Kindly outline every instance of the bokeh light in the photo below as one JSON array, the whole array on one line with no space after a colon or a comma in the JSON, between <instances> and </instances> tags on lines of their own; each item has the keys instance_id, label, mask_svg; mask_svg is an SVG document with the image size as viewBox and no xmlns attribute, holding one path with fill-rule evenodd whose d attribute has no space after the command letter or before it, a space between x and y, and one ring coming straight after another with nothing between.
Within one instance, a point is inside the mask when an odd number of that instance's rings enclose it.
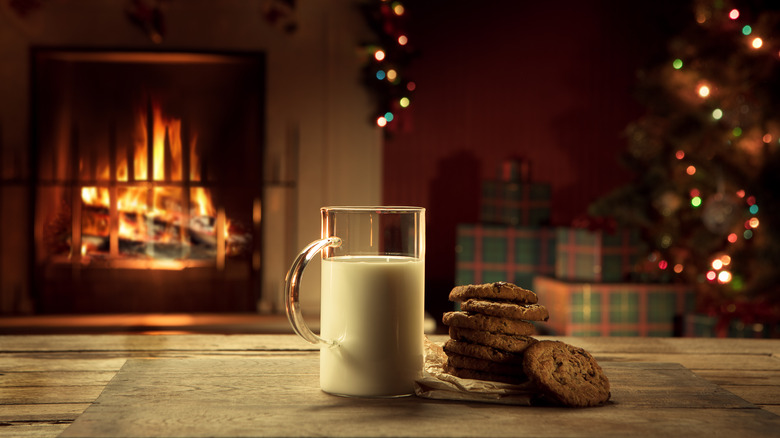
<instances>
[{"instance_id":1,"label":"bokeh light","mask_svg":"<svg viewBox=\"0 0 780 438\"><path fill-rule=\"evenodd\" d=\"M696 167L692 165L691 165L687 167L686 172L689 175L694 175L696 172Z\"/></svg>"},{"instance_id":2,"label":"bokeh light","mask_svg":"<svg viewBox=\"0 0 780 438\"><path fill-rule=\"evenodd\" d=\"M758 49L762 47L763 43L763 41L761 38L757 37L752 40L751 45L754 49Z\"/></svg>"},{"instance_id":3,"label":"bokeh light","mask_svg":"<svg viewBox=\"0 0 780 438\"><path fill-rule=\"evenodd\" d=\"M374 54L374 58L378 61L381 61L385 59L385 55L386 56L384 51L380 49L381 50L376 50Z\"/></svg>"},{"instance_id":4,"label":"bokeh light","mask_svg":"<svg viewBox=\"0 0 780 438\"><path fill-rule=\"evenodd\" d=\"M700 85L697 91L700 97L704 98L710 95L710 90L709 86L705 85Z\"/></svg>"},{"instance_id":5,"label":"bokeh light","mask_svg":"<svg viewBox=\"0 0 780 438\"><path fill-rule=\"evenodd\" d=\"M673 68L678 70L682 68L683 64L683 62L682 60L678 58L673 61Z\"/></svg>"},{"instance_id":6,"label":"bokeh light","mask_svg":"<svg viewBox=\"0 0 780 438\"><path fill-rule=\"evenodd\" d=\"M713 119L718 120L720 120L721 119L723 115L723 111L719 108L716 108L716 109L712 111L712 115Z\"/></svg>"},{"instance_id":7,"label":"bokeh light","mask_svg":"<svg viewBox=\"0 0 780 438\"><path fill-rule=\"evenodd\" d=\"M732 9L729 13L729 18L733 20L736 20L739 16L740 14L738 10L736 9Z\"/></svg>"},{"instance_id":8,"label":"bokeh light","mask_svg":"<svg viewBox=\"0 0 780 438\"><path fill-rule=\"evenodd\" d=\"M381 117L378 117L376 122L379 127L384 127L387 125L387 121L385 118L380 116Z\"/></svg>"}]
</instances>

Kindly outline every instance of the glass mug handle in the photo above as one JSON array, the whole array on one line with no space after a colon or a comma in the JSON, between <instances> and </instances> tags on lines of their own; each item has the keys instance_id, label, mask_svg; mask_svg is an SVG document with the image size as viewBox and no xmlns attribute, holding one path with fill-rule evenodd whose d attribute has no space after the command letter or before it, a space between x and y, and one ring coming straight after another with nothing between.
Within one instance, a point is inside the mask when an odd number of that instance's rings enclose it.
<instances>
[{"instance_id":1,"label":"glass mug handle","mask_svg":"<svg viewBox=\"0 0 780 438\"><path fill-rule=\"evenodd\" d=\"M336 345L337 341L323 339L312 331L308 326L304 320L300 308L299 296L301 279L304 270L307 265L316 255L320 251L327 246L338 247L342 245L342 239L334 236L327 238L315 241L310 244L301 251L293 263L285 279L285 303L287 316L295 332L304 339L313 344L323 343L332 346Z\"/></svg>"}]
</instances>

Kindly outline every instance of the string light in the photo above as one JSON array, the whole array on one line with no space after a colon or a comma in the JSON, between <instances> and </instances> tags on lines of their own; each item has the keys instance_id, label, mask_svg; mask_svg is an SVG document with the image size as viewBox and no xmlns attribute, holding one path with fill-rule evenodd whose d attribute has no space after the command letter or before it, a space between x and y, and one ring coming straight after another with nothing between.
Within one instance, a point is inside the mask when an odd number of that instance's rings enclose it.
<instances>
[{"instance_id":1,"label":"string light","mask_svg":"<svg viewBox=\"0 0 780 438\"><path fill-rule=\"evenodd\" d=\"M685 267L681 264L676 264L673 269L675 273L679 274L683 272L684 268Z\"/></svg>"},{"instance_id":2,"label":"string light","mask_svg":"<svg viewBox=\"0 0 780 438\"><path fill-rule=\"evenodd\" d=\"M384 127L387 125L387 121L385 117L380 116L380 117L377 118L376 124L380 127Z\"/></svg>"},{"instance_id":3,"label":"string light","mask_svg":"<svg viewBox=\"0 0 780 438\"><path fill-rule=\"evenodd\" d=\"M691 165L686 168L686 172L687 174L692 176L693 175L696 173L696 167L692 165Z\"/></svg>"},{"instance_id":4,"label":"string light","mask_svg":"<svg viewBox=\"0 0 780 438\"><path fill-rule=\"evenodd\" d=\"M683 65L683 61L680 59L678 58L673 61L673 68L677 70L681 69Z\"/></svg>"},{"instance_id":5,"label":"string light","mask_svg":"<svg viewBox=\"0 0 780 438\"><path fill-rule=\"evenodd\" d=\"M698 196L696 196L691 199L691 205L694 207L699 207L702 203L702 201L700 197Z\"/></svg>"},{"instance_id":6,"label":"string light","mask_svg":"<svg viewBox=\"0 0 780 438\"><path fill-rule=\"evenodd\" d=\"M403 35L400 35L397 40L399 45L403 46L407 44L408 43L408 39L407 36Z\"/></svg>"},{"instance_id":7,"label":"string light","mask_svg":"<svg viewBox=\"0 0 780 438\"><path fill-rule=\"evenodd\" d=\"M727 238L728 242L733 243L734 243L737 241L738 237L736 233L730 233Z\"/></svg>"},{"instance_id":8,"label":"string light","mask_svg":"<svg viewBox=\"0 0 780 438\"><path fill-rule=\"evenodd\" d=\"M410 104L410 99L407 97L402 97L399 101L399 105L404 108L408 107Z\"/></svg>"},{"instance_id":9,"label":"string light","mask_svg":"<svg viewBox=\"0 0 780 438\"><path fill-rule=\"evenodd\" d=\"M675 155L678 160L682 160L685 156L685 152L682 150L678 150L675 154Z\"/></svg>"},{"instance_id":10,"label":"string light","mask_svg":"<svg viewBox=\"0 0 780 438\"><path fill-rule=\"evenodd\" d=\"M757 37L753 39L751 45L754 49L758 49L762 47L763 43L763 41L761 38Z\"/></svg>"},{"instance_id":11,"label":"string light","mask_svg":"<svg viewBox=\"0 0 780 438\"><path fill-rule=\"evenodd\" d=\"M380 49L378 50L376 50L374 54L374 58L378 61L380 61L384 60L386 55L384 51Z\"/></svg>"},{"instance_id":12,"label":"string light","mask_svg":"<svg viewBox=\"0 0 780 438\"><path fill-rule=\"evenodd\" d=\"M707 97L710 93L710 89L709 86L705 85L700 85L697 92L698 92L699 96L703 98Z\"/></svg>"},{"instance_id":13,"label":"string light","mask_svg":"<svg viewBox=\"0 0 780 438\"><path fill-rule=\"evenodd\" d=\"M742 29L742 31L743 35L747 36L751 34L752 32L752 27L749 25L745 25Z\"/></svg>"},{"instance_id":14,"label":"string light","mask_svg":"<svg viewBox=\"0 0 780 438\"><path fill-rule=\"evenodd\" d=\"M728 271L721 271L718 275L718 281L723 284L727 283L731 281L732 277L731 273Z\"/></svg>"},{"instance_id":15,"label":"string light","mask_svg":"<svg viewBox=\"0 0 780 438\"><path fill-rule=\"evenodd\" d=\"M736 20L739 16L740 14L738 10L736 9L732 9L729 14L729 18L733 20Z\"/></svg>"},{"instance_id":16,"label":"string light","mask_svg":"<svg viewBox=\"0 0 780 438\"><path fill-rule=\"evenodd\" d=\"M717 108L714 111L713 109L712 115L713 119L718 120L720 120L721 119L723 115L723 111L721 109Z\"/></svg>"},{"instance_id":17,"label":"string light","mask_svg":"<svg viewBox=\"0 0 780 438\"><path fill-rule=\"evenodd\" d=\"M400 16L404 14L405 10L404 6L399 2L394 2L392 5L393 12L398 16Z\"/></svg>"}]
</instances>

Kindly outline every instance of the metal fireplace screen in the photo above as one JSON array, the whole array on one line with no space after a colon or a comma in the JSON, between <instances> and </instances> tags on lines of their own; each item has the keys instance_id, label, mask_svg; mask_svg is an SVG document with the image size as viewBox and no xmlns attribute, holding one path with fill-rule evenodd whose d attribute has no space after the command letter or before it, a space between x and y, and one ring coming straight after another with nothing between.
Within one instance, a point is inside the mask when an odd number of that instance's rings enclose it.
<instances>
[{"instance_id":1,"label":"metal fireplace screen","mask_svg":"<svg viewBox=\"0 0 780 438\"><path fill-rule=\"evenodd\" d=\"M263 119L263 61L258 55L37 50L34 55L34 139L37 162L35 264L39 309L44 312L187 311L251 310L259 292Z\"/></svg>"}]
</instances>

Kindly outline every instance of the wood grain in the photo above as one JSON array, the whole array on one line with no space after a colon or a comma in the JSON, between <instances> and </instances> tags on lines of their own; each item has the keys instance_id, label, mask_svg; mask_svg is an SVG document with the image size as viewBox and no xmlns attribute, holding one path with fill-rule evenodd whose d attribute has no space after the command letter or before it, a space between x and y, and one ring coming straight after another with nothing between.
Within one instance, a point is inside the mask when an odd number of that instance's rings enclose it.
<instances>
[{"instance_id":1,"label":"wood grain","mask_svg":"<svg viewBox=\"0 0 780 438\"><path fill-rule=\"evenodd\" d=\"M432 400L413 397L398 399L356 399L331 396L319 390L316 359L259 358L255 359L183 359L129 360L97 400L62 436L121 436L129 434L179 436L232 436L359 435L369 434L403 436L452 436L477 434L491 436L538 436L583 435L584 427L601 436L616 436L629 432L631 425L639 421L643 424L643 432L654 434L672 432L670 425L648 420L659 415L684 417L689 424L712 427L712 416L744 417L744 424L724 421L718 425L733 434L765 433L773 427L780 427L780 419L725 390L699 377L678 364L606 363L604 368L612 383L612 403L606 407L586 409L534 408Z\"/></svg>"},{"instance_id":2,"label":"wood grain","mask_svg":"<svg viewBox=\"0 0 780 438\"><path fill-rule=\"evenodd\" d=\"M538 337L561 340L590 350L613 379L613 405L585 410L526 408L416 399L388 400L355 400L329 396L318 390L318 349L293 335L7 335L0 338L0 436L55 437L72 423L102 421L88 413L104 404L92 404L116 385L128 385L125 401L142 400L157 408L143 419L144 406L126 405L138 429L130 435L159 435L173 425L185 435L197 436L224 429L235 435L270 435L273 429L283 435L323 435L323 428L305 421L329 414L340 422L325 429L332 435L442 435L447 430L451 436L476 435L551 436L569 434L576 436L624 436L647 430L646 434L680 436L681 430L673 425L681 423L691 436L731 435L764 436L775 434L780 406L780 340L739 339ZM649 384L633 368L637 366L653 374L654 384ZM137 382L123 380L126 371L139 378ZM432 340L442 343L447 336L431 336ZM293 412L284 423L280 418ZM744 423L736 431L733 423ZM209 367L196 364L203 360Z\"/></svg>"}]
</instances>

